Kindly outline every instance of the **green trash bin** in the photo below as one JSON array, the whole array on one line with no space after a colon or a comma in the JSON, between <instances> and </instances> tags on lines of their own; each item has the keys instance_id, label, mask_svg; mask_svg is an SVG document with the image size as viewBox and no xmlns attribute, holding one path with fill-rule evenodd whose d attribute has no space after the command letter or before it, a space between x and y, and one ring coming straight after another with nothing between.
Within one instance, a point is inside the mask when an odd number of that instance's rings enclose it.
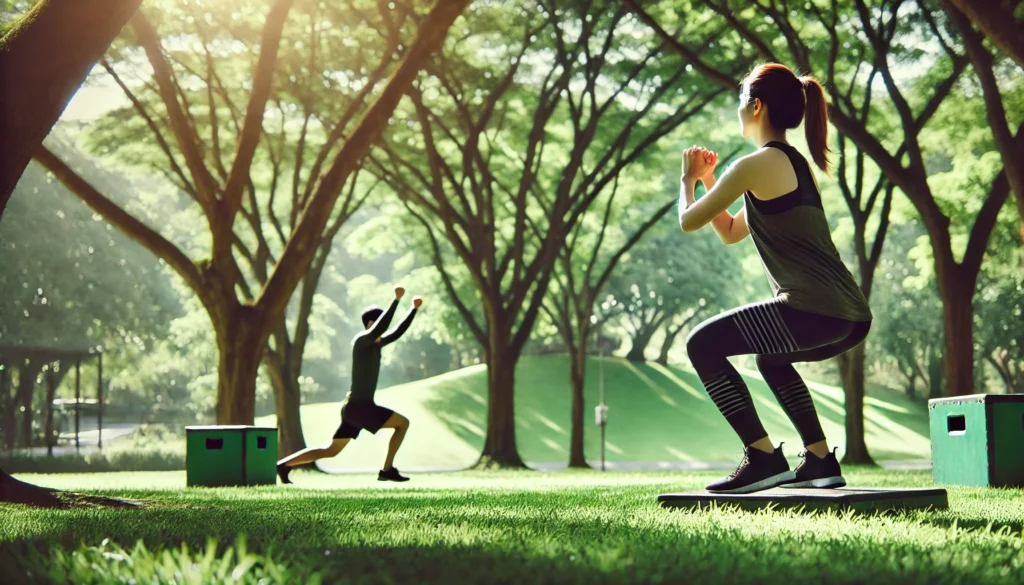
<instances>
[{"instance_id":1,"label":"green trash bin","mask_svg":"<svg viewBox=\"0 0 1024 585\"><path fill-rule=\"evenodd\" d=\"M1024 395L1006 395L979 394L929 400L929 414L934 478L937 483L971 486L1024 486Z\"/></svg>"},{"instance_id":2,"label":"green trash bin","mask_svg":"<svg viewBox=\"0 0 1024 585\"><path fill-rule=\"evenodd\" d=\"M237 426L188 426L186 430L186 455L187 485L212 487L223 486L271 485L276 483L277 429L269 427Z\"/></svg>"}]
</instances>

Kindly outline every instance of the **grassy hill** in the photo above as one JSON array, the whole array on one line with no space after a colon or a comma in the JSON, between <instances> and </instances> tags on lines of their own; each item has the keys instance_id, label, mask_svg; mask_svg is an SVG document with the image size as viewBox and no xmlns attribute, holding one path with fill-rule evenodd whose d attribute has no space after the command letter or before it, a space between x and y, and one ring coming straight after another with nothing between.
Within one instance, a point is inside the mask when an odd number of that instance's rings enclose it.
<instances>
[{"instance_id":1,"label":"grassy hill","mask_svg":"<svg viewBox=\"0 0 1024 585\"><path fill-rule=\"evenodd\" d=\"M708 397L694 371L606 357L604 366L609 417L606 458L610 461L705 462L736 461L742 446ZM474 463L483 444L486 412L486 366L480 365L378 391L377 401L408 416L413 423L395 465L408 470L462 468ZM517 439L521 455L528 463L566 462L568 454L570 404L567 355L524 356L516 372ZM926 458L930 455L926 407L893 390L872 390L866 400L867 444L876 459L903 459ZM741 370L752 392L759 413L774 442L785 441L787 454L794 457L802 447L798 436L757 371ZM384 431L375 437L365 432L337 458L322 462L323 469L333 471L379 469L390 433ZM830 444L844 449L842 388L822 384L809 383ZM339 422L339 403L322 403L302 406L303 431L310 446L329 442ZM587 364L585 453L592 462L600 458L600 432L593 422L593 408L599 400L599 360L593 357ZM260 418L256 424L274 424L274 416Z\"/></svg>"}]
</instances>

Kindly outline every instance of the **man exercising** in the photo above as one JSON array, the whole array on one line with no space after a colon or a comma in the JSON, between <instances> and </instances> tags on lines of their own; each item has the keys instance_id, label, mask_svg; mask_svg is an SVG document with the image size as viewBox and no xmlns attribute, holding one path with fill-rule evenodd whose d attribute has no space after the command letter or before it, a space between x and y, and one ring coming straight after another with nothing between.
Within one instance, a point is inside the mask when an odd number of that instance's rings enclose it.
<instances>
[{"instance_id":1,"label":"man exercising","mask_svg":"<svg viewBox=\"0 0 1024 585\"><path fill-rule=\"evenodd\" d=\"M335 456L364 429L374 434L382 428L394 429L383 468L379 473L378 481L409 481L393 465L394 458L409 428L409 419L375 403L374 398L380 369L381 349L400 338L409 327L423 300L418 296L413 298L413 306L395 329L385 333L405 292L404 288L396 286L394 300L386 312L375 306L368 307L362 314L362 322L366 330L355 336L353 343L351 388L341 410L341 423L329 446L321 448L307 448L281 460L277 466L278 475L284 484L292 483L288 478L291 468Z\"/></svg>"}]
</instances>

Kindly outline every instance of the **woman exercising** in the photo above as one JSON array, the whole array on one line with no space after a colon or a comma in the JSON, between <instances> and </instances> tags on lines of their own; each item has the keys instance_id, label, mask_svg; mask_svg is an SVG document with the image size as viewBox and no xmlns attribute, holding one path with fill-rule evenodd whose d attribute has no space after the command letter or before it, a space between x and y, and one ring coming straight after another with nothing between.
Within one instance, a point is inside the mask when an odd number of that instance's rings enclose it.
<instances>
[{"instance_id":1,"label":"woman exercising","mask_svg":"<svg viewBox=\"0 0 1024 585\"><path fill-rule=\"evenodd\" d=\"M706 487L712 492L747 493L784 484L788 487L840 487L846 484L834 452L829 450L810 393L792 364L833 358L860 344L868 334L872 317L868 303L834 246L814 175L806 159L786 141L786 131L804 123L807 142L816 166L828 172L827 119L826 103L821 85L812 77L798 77L782 64L757 65L743 80L738 114L742 136L753 139L759 150L734 162L716 182L717 154L698 146L687 149L683 156L679 217L683 232L691 232L710 223L724 244L734 244L751 235L775 297L770 300L728 311L699 324L686 340L689 357L710 397L744 443L745 455L737 470L727 477ZM802 462L792 472L780 448L775 448L758 417L745 383L727 357L755 354L757 366L801 436L806 448ZM741 195L745 206L734 216L727 210ZM703 182L707 194L695 200L696 182Z\"/></svg>"}]
</instances>

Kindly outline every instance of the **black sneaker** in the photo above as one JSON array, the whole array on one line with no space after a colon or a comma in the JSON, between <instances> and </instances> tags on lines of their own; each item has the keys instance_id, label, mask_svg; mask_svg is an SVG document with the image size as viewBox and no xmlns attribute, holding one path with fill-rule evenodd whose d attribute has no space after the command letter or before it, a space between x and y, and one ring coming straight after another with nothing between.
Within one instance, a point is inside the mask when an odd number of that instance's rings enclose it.
<instances>
[{"instance_id":1,"label":"black sneaker","mask_svg":"<svg viewBox=\"0 0 1024 585\"><path fill-rule=\"evenodd\" d=\"M292 468L282 463L277 465L277 473L282 483L287 484L291 484L293 483L288 476Z\"/></svg>"},{"instance_id":2,"label":"black sneaker","mask_svg":"<svg viewBox=\"0 0 1024 585\"><path fill-rule=\"evenodd\" d=\"M705 487L710 492L743 494L768 489L793 480L795 476L783 454L781 445L772 453L766 453L758 449L750 447L745 448L745 455L738 468L726 478Z\"/></svg>"},{"instance_id":3,"label":"black sneaker","mask_svg":"<svg viewBox=\"0 0 1024 585\"><path fill-rule=\"evenodd\" d=\"M396 467L392 467L391 469L385 471L385 470L380 471L378 477L378 481L385 481L404 482L410 479L401 475Z\"/></svg>"},{"instance_id":4,"label":"black sneaker","mask_svg":"<svg viewBox=\"0 0 1024 585\"><path fill-rule=\"evenodd\" d=\"M841 469L834 450L821 459L809 451L805 451L799 455L804 459L796 468L794 480L781 487L792 488L837 488L845 486L846 482L841 473Z\"/></svg>"}]
</instances>

